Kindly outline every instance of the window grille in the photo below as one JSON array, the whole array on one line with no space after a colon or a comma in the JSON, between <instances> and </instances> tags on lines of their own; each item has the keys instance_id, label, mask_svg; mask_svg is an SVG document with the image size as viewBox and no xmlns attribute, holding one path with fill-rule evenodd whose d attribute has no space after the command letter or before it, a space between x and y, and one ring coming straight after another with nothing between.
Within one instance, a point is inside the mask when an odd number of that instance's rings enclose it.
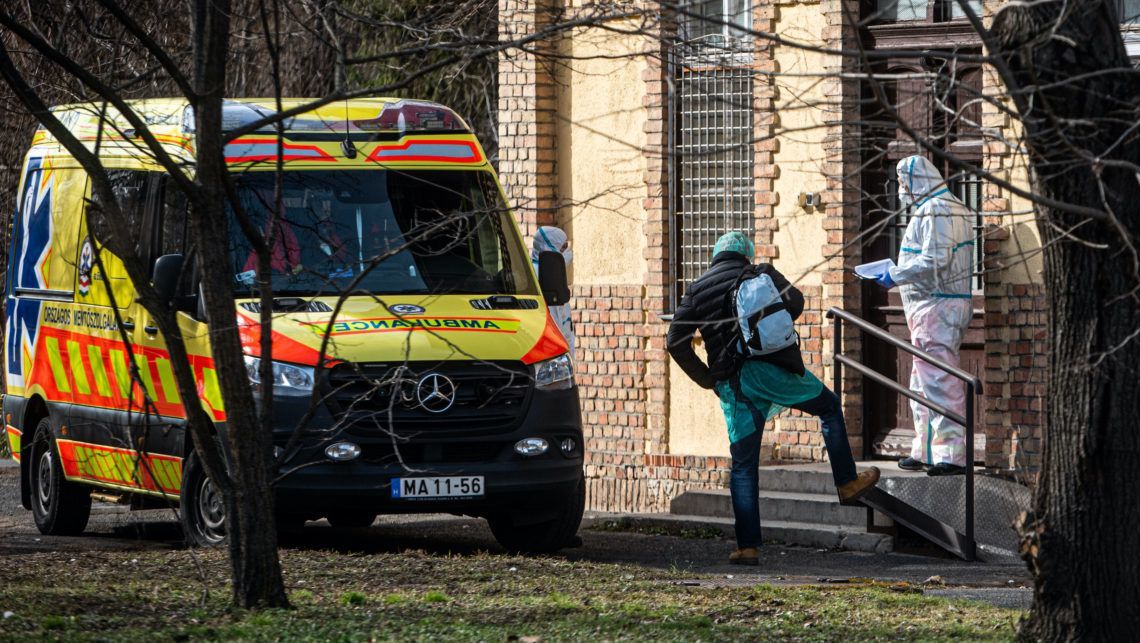
<instances>
[{"instance_id":1,"label":"window grille","mask_svg":"<svg viewBox=\"0 0 1140 643\"><path fill-rule=\"evenodd\" d=\"M727 27L724 32L704 35L692 41L677 43L672 52L673 88L671 118L672 145L671 166L674 189L670 192L672 253L671 258L672 303L676 304L687 285L707 269L713 244L725 231L740 230L751 237L754 231L753 124L753 81L749 40L734 38Z\"/></svg>"}]
</instances>

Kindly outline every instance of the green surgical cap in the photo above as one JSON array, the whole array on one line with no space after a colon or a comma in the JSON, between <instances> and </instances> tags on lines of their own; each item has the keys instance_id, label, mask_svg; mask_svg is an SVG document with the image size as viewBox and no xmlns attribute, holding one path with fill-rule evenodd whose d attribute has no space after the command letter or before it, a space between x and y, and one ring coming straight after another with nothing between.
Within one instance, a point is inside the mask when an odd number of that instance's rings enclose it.
<instances>
[{"instance_id":1,"label":"green surgical cap","mask_svg":"<svg viewBox=\"0 0 1140 643\"><path fill-rule=\"evenodd\" d=\"M740 231L733 231L724 234L716 242L713 249L713 256L726 251L736 252L750 259L755 255L755 249L753 241Z\"/></svg>"}]
</instances>

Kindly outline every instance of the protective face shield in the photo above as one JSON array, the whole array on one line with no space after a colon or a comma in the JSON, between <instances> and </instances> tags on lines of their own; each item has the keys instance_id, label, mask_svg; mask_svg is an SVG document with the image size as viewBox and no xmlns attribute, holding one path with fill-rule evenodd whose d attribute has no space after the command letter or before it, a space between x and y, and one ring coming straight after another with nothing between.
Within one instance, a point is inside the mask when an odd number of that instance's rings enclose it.
<instances>
[{"instance_id":1,"label":"protective face shield","mask_svg":"<svg viewBox=\"0 0 1140 643\"><path fill-rule=\"evenodd\" d=\"M568 246L566 249L561 251L561 253L567 265L571 263L573 256L573 252Z\"/></svg>"}]
</instances>

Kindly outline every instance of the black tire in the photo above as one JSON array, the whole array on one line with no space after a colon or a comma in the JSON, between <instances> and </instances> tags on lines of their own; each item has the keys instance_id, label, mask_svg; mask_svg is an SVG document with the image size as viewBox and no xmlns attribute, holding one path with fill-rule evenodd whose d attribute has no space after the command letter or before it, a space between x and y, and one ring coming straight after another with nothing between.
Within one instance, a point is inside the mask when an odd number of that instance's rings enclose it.
<instances>
[{"instance_id":1,"label":"black tire","mask_svg":"<svg viewBox=\"0 0 1140 643\"><path fill-rule=\"evenodd\" d=\"M275 518L277 529L279 533L293 533L300 532L304 527L307 520L306 516L291 514L277 514Z\"/></svg>"},{"instance_id":2,"label":"black tire","mask_svg":"<svg viewBox=\"0 0 1140 643\"><path fill-rule=\"evenodd\" d=\"M83 532L89 520L91 509L90 487L66 480L52 433L49 418L44 418L38 423L33 441L29 466L29 485L33 515L38 530L45 535L77 535Z\"/></svg>"},{"instance_id":3,"label":"black tire","mask_svg":"<svg viewBox=\"0 0 1140 643\"><path fill-rule=\"evenodd\" d=\"M278 540L278 544L291 544L300 542L304 534L304 528L306 521L306 517L302 515L290 514L277 514L275 518Z\"/></svg>"},{"instance_id":4,"label":"black tire","mask_svg":"<svg viewBox=\"0 0 1140 643\"><path fill-rule=\"evenodd\" d=\"M509 515L501 515L491 516L487 519L491 530L498 543L512 553L538 554L555 552L574 543L584 511L585 501L585 487L584 478L580 478L574 492L568 497L560 508L558 516L551 521L530 525L516 526Z\"/></svg>"},{"instance_id":5,"label":"black tire","mask_svg":"<svg viewBox=\"0 0 1140 643\"><path fill-rule=\"evenodd\" d=\"M332 527L338 529L361 529L370 527L375 520L377 515L375 512L361 511L338 511L340 512L331 513L326 516L327 520Z\"/></svg>"},{"instance_id":6,"label":"black tire","mask_svg":"<svg viewBox=\"0 0 1140 643\"><path fill-rule=\"evenodd\" d=\"M204 547L216 547L226 542L225 503L221 492L209 479L196 454L192 451L184 461L180 503L180 518L184 534L188 543L193 546Z\"/></svg>"}]
</instances>

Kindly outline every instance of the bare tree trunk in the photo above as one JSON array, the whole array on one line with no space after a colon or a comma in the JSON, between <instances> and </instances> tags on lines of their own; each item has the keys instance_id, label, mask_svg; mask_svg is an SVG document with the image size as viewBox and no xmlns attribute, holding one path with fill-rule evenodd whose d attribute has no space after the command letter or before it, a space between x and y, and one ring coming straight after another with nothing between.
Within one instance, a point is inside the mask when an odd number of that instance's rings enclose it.
<instances>
[{"instance_id":1,"label":"bare tree trunk","mask_svg":"<svg viewBox=\"0 0 1140 643\"><path fill-rule=\"evenodd\" d=\"M1140 469L1140 405L1136 369L1140 361L1140 267L1135 245L1140 225L1140 188L1136 174L1140 148L1135 130L1140 83L1125 53L1114 8L1099 0L1008 6L995 17L993 31L1011 73L1006 82L1028 90L1019 98L1035 189L1046 197L1103 211L1104 217L1086 216L1038 206L1038 225L1046 245L1045 264L1051 344L1049 353L1042 466L1034 512L1023 524L1023 555L1035 576L1035 601L1030 617L1022 624L1021 637L1036 640L1129 640L1140 627Z\"/></svg>"},{"instance_id":2,"label":"bare tree trunk","mask_svg":"<svg viewBox=\"0 0 1140 643\"><path fill-rule=\"evenodd\" d=\"M211 333L211 348L226 409L226 433L233 493L227 495L227 531L233 576L233 602L239 608L288 606L277 550L271 471L272 461L272 439L259 425L255 403L246 376L242 347L237 333ZM229 265L227 227L225 212L227 169L224 158L222 116L229 31L229 4L227 0L197 0L195 12L195 78L198 94L194 110L197 123L197 177L202 197L191 218L203 263L222 268L203 271L202 285L207 316L212 326L236 318Z\"/></svg>"}]
</instances>

